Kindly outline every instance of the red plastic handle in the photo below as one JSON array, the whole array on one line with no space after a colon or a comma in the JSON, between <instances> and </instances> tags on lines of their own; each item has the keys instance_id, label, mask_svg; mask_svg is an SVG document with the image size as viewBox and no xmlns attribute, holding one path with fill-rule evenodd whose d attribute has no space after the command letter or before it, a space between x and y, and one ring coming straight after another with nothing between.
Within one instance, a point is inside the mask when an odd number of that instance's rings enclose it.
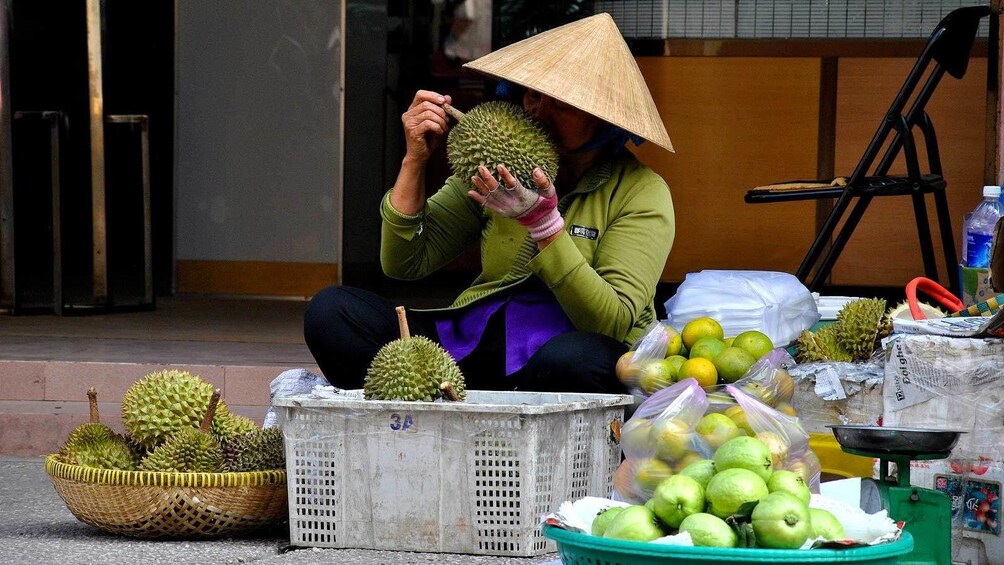
<instances>
[{"instance_id":1,"label":"red plastic handle","mask_svg":"<svg viewBox=\"0 0 1004 565\"><path fill-rule=\"evenodd\" d=\"M910 281L906 286L906 295L912 316L914 320L921 320L926 318L918 303L917 296L917 291L921 290L940 304L954 313L962 310L965 307L961 300L937 282L925 277L917 277Z\"/></svg>"}]
</instances>

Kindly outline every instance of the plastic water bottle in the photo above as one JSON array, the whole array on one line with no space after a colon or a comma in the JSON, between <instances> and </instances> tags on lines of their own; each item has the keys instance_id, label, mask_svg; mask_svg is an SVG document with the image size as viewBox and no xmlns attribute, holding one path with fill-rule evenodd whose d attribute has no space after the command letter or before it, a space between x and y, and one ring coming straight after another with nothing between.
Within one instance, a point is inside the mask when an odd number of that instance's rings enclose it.
<instances>
[{"instance_id":1,"label":"plastic water bottle","mask_svg":"<svg viewBox=\"0 0 1004 565\"><path fill-rule=\"evenodd\" d=\"M964 223L963 256L966 266L976 268L985 268L989 266L989 259L994 225L1004 213L1004 206L1000 203L1001 191L1001 186L983 186L983 200L967 217Z\"/></svg>"}]
</instances>

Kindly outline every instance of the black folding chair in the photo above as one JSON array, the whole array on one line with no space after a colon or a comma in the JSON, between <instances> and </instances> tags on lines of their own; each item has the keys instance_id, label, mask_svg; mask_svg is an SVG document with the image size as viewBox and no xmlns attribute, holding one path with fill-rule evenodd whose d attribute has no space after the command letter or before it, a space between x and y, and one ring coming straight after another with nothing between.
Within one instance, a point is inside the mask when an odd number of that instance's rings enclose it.
<instances>
[{"instance_id":1,"label":"black folding chair","mask_svg":"<svg viewBox=\"0 0 1004 565\"><path fill-rule=\"evenodd\" d=\"M908 196L912 198L926 277L937 280L938 274L925 199L925 194L933 194L950 286L958 296L958 280L950 273L958 263L939 151L933 123L925 108L945 72L960 80L966 73L970 54L981 19L992 13L988 6L958 8L948 14L937 26L899 91L851 176L843 183L824 181L796 181L752 189L745 194L746 203L763 203L836 198L835 202L795 275L811 289L816 290L824 283L873 197ZM921 172L914 135L914 127L922 133L928 159L928 172ZM891 176L887 172L901 151L906 160L907 176ZM857 201L824 257L826 248L853 199ZM873 172L869 173L880 151L891 135L891 140Z\"/></svg>"}]
</instances>

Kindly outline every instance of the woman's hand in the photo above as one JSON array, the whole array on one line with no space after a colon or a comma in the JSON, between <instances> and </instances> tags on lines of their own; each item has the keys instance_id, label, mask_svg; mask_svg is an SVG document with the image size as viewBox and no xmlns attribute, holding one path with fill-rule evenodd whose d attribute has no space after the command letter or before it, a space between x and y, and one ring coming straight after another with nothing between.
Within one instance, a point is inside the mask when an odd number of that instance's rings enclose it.
<instances>
[{"instance_id":1,"label":"woman's hand","mask_svg":"<svg viewBox=\"0 0 1004 565\"><path fill-rule=\"evenodd\" d=\"M442 142L449 128L447 114L441 105L451 102L451 97L442 95L435 92L420 90L416 94L409 108L402 116L402 120L406 142L406 157L424 165Z\"/></svg>"},{"instance_id":2,"label":"woman's hand","mask_svg":"<svg viewBox=\"0 0 1004 565\"><path fill-rule=\"evenodd\" d=\"M558 199L554 185L539 167L533 170L533 179L538 191L528 190L501 164L497 168L501 182L495 180L487 168L482 165L478 169L479 175L471 178L476 190L469 191L469 196L484 207L488 208L502 215L515 219L529 230L531 237L536 241L548 240L563 229L565 223L557 210Z\"/></svg>"}]
</instances>

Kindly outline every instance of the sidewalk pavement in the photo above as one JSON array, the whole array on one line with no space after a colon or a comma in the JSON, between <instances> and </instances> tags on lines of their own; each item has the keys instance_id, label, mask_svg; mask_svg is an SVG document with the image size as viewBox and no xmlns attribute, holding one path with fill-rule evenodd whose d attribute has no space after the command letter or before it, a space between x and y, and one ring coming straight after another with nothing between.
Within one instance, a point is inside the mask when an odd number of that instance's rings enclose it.
<instances>
[{"instance_id":1,"label":"sidewalk pavement","mask_svg":"<svg viewBox=\"0 0 1004 565\"><path fill-rule=\"evenodd\" d=\"M324 563L355 565L408 565L412 564L473 565L537 565L557 560L556 554L530 558L483 557L470 555L302 548L289 551L287 531L281 529L250 539L226 539L207 541L149 541L109 535L78 521L68 510L53 488L41 458L0 457L0 565L17 564L47 565L162 564L178 565L229 564L279 564L286 565Z\"/></svg>"}]
</instances>

